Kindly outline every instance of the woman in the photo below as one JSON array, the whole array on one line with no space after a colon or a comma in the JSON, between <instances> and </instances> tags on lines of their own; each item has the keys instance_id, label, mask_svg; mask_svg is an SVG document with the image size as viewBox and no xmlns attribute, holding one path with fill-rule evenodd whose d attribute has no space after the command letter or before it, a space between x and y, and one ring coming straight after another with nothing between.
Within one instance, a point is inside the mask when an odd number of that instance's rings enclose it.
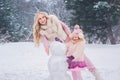
<instances>
[{"instance_id":1,"label":"woman","mask_svg":"<svg viewBox=\"0 0 120 80\"><path fill-rule=\"evenodd\" d=\"M67 43L66 42L67 50L67 54L68 60L67 60L69 67L68 67L72 73L73 79L74 80L82 80L82 78L80 74L80 70L83 68L87 67L88 70L94 75L96 80L103 80L101 79L100 79L99 75L96 69L89 59L88 59L84 53L85 41L84 36L82 31L79 27L79 25L75 25L74 30L72 34L72 36L71 40Z\"/></svg>"},{"instance_id":2,"label":"woman","mask_svg":"<svg viewBox=\"0 0 120 80\"><path fill-rule=\"evenodd\" d=\"M45 50L47 53L48 54L49 54L49 50L50 42L56 40L61 42L65 42L69 40L69 34L71 34L71 32L67 25L66 25L61 21L54 15L49 15L45 12L40 12L36 14L34 21L33 29L34 29L33 35L34 37L34 41L37 46L39 46L40 42L42 41L44 45L45 49Z\"/></svg>"}]
</instances>

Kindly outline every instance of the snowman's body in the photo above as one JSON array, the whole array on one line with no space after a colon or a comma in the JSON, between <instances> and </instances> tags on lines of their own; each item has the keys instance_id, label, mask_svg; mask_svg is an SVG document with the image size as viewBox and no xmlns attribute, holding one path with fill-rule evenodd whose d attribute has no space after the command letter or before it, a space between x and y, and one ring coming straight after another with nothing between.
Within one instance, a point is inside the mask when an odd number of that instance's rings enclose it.
<instances>
[{"instance_id":1,"label":"snowman's body","mask_svg":"<svg viewBox=\"0 0 120 80\"><path fill-rule=\"evenodd\" d=\"M57 41L53 42L52 42L50 46L51 55L48 62L48 69L50 73L49 80L71 80L71 79L67 72L68 70L68 65L66 61L67 57L66 59L66 48L64 44L59 42L55 42Z\"/></svg>"}]
</instances>

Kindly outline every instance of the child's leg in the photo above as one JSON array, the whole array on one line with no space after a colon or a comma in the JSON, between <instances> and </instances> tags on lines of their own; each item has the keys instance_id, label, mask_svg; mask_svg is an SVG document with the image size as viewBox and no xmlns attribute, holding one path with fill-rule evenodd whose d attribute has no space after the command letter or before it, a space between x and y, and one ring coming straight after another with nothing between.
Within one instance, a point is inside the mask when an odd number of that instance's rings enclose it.
<instances>
[{"instance_id":1,"label":"child's leg","mask_svg":"<svg viewBox=\"0 0 120 80\"><path fill-rule=\"evenodd\" d=\"M81 72L79 71L77 71L77 76L78 80L82 80Z\"/></svg>"},{"instance_id":2,"label":"child's leg","mask_svg":"<svg viewBox=\"0 0 120 80\"><path fill-rule=\"evenodd\" d=\"M89 71L95 76L95 80L104 80L102 79L101 78L98 71L97 70L90 60L86 57L88 56L85 56L84 60L85 58L85 62Z\"/></svg>"},{"instance_id":3,"label":"child's leg","mask_svg":"<svg viewBox=\"0 0 120 80\"><path fill-rule=\"evenodd\" d=\"M73 80L82 80L81 72L79 71L72 71Z\"/></svg>"},{"instance_id":4,"label":"child's leg","mask_svg":"<svg viewBox=\"0 0 120 80\"><path fill-rule=\"evenodd\" d=\"M90 71L90 69L94 69L95 67L92 63L85 54L84 58L86 65L86 66Z\"/></svg>"},{"instance_id":5,"label":"child's leg","mask_svg":"<svg viewBox=\"0 0 120 80\"><path fill-rule=\"evenodd\" d=\"M77 80L77 75L76 71L72 71L72 74L73 80Z\"/></svg>"},{"instance_id":6,"label":"child's leg","mask_svg":"<svg viewBox=\"0 0 120 80\"><path fill-rule=\"evenodd\" d=\"M92 70L88 70L95 76L95 80L103 80L98 71L96 70L98 69L94 69Z\"/></svg>"}]
</instances>

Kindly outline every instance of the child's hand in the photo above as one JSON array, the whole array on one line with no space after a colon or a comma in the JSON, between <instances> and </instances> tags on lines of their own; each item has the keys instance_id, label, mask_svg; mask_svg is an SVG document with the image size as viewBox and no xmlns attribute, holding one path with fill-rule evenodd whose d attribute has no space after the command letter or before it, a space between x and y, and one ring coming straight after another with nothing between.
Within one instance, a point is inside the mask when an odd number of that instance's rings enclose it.
<instances>
[{"instance_id":1,"label":"child's hand","mask_svg":"<svg viewBox=\"0 0 120 80\"><path fill-rule=\"evenodd\" d=\"M69 38L72 39L72 34L69 34Z\"/></svg>"},{"instance_id":2,"label":"child's hand","mask_svg":"<svg viewBox=\"0 0 120 80\"><path fill-rule=\"evenodd\" d=\"M75 58L71 61L79 61L79 59L77 58Z\"/></svg>"}]
</instances>

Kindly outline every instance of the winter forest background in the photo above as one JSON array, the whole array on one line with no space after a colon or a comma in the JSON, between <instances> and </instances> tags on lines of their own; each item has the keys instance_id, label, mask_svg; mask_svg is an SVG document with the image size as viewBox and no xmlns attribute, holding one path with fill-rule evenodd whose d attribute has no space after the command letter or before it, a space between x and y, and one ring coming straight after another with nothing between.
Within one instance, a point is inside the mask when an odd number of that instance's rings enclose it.
<instances>
[{"instance_id":1,"label":"winter forest background","mask_svg":"<svg viewBox=\"0 0 120 80\"><path fill-rule=\"evenodd\" d=\"M33 39L33 27L32 27L34 20L34 16L36 12L41 11L45 11L49 13L49 14L53 14L57 15L59 19L66 23L71 29L72 30L74 25L77 24L79 24L83 30L85 35L85 37L88 43L107 44L119 44L120 42L120 0L0 0L0 43L13 42L21 42L32 41Z\"/></svg>"}]
</instances>

